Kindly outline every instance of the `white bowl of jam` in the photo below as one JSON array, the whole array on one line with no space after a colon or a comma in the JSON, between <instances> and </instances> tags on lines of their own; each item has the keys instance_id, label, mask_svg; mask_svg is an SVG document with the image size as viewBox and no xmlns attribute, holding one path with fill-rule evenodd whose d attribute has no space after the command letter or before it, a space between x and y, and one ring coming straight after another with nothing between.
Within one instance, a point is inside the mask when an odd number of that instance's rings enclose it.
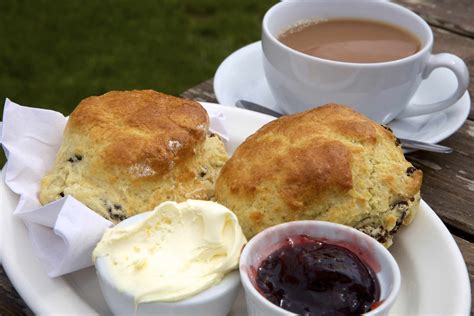
<instances>
[{"instance_id":1,"label":"white bowl of jam","mask_svg":"<svg viewBox=\"0 0 474 316\"><path fill-rule=\"evenodd\" d=\"M251 239L244 249L240 259L240 274L246 297L248 316L262 315L386 315L394 303L399 292L401 279L398 265L388 250L374 239L353 228L334 223L318 221L296 221L278 225L264 230Z\"/></svg>"}]
</instances>

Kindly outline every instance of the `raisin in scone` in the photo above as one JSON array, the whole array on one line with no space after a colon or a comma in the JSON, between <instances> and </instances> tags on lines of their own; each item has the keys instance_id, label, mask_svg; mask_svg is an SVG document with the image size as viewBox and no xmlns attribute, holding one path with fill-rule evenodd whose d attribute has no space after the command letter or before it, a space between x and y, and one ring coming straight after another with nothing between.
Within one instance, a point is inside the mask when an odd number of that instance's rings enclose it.
<instances>
[{"instance_id":1,"label":"raisin in scone","mask_svg":"<svg viewBox=\"0 0 474 316\"><path fill-rule=\"evenodd\" d=\"M208 132L209 119L206 111L199 103L167 95L150 90L142 91L116 91L84 99L71 114L64 133L64 139L56 158L53 169L42 179L39 197L43 205L67 195L71 195L102 216L116 223L135 214L151 210L157 205L166 200L181 201L188 199L210 199L214 197L214 186L218 174L228 157L223 144L219 137Z\"/></svg>"},{"instance_id":2,"label":"raisin in scone","mask_svg":"<svg viewBox=\"0 0 474 316\"><path fill-rule=\"evenodd\" d=\"M297 220L322 220L340 223L354 227L377 239L386 246L390 246L394 234L402 224L409 224L414 218L420 198L422 171L415 168L406 160L398 141L392 132L347 107L336 105L327 105L304 112L280 118L267 124L241 144L222 169L216 184L216 199L236 213L245 234L249 238L266 228L279 223Z\"/></svg>"}]
</instances>

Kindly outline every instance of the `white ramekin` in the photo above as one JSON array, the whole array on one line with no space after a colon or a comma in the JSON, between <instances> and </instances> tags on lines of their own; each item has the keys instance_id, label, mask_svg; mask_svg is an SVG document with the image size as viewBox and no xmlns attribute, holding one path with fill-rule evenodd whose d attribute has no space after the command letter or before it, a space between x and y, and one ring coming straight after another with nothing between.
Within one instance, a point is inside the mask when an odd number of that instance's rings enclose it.
<instances>
[{"instance_id":1,"label":"white ramekin","mask_svg":"<svg viewBox=\"0 0 474 316\"><path fill-rule=\"evenodd\" d=\"M344 245L353 252L375 271L380 287L380 305L364 315L377 316L386 315L394 303L399 292L401 279L398 265L387 249L374 239L351 227L333 223L320 221L295 221L274 226L261 232L251 239L244 249L240 259L240 274L246 297L248 316L271 315L295 315L269 302L254 286L256 272L262 261L281 246L283 241L288 237L302 234L339 245Z\"/></svg>"},{"instance_id":2,"label":"white ramekin","mask_svg":"<svg viewBox=\"0 0 474 316\"><path fill-rule=\"evenodd\" d=\"M220 316L228 314L238 294L240 287L240 279L238 271L234 271L226 275L221 282L202 292L190 298L174 302L156 302L139 304L136 311L133 297L129 294L124 292L120 292L113 283L111 278L104 258L99 257L96 261L95 265L100 286L105 299L110 309L114 315L195 315ZM147 212L129 218L116 225L122 227L128 226L144 219L151 213Z\"/></svg>"}]
</instances>

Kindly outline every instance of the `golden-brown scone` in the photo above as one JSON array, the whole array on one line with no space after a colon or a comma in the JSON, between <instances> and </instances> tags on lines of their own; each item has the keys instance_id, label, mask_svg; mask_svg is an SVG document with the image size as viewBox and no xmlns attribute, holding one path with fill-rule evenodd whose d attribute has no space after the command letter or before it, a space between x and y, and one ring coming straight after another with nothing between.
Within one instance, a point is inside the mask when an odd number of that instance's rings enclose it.
<instances>
[{"instance_id":1,"label":"golden-brown scone","mask_svg":"<svg viewBox=\"0 0 474 316\"><path fill-rule=\"evenodd\" d=\"M417 209L422 178L422 171L415 168L406 160L398 141L392 132L347 107L331 104L297 114L283 117L267 124L241 144L222 169L216 184L216 199L236 213L246 236L250 238L263 229L279 223L297 220L324 220L352 226L372 236L387 246L391 245L393 235L402 223L407 224L411 222Z\"/></svg>"},{"instance_id":2,"label":"golden-brown scone","mask_svg":"<svg viewBox=\"0 0 474 316\"><path fill-rule=\"evenodd\" d=\"M223 143L217 136L208 133L209 118L205 109L197 102L174 97L150 90L142 91L116 91L84 99L71 114L64 133L64 138L52 170L42 180L39 196L41 204L49 203L65 195L71 195L102 216L116 222L135 214L150 210L163 201L167 200L182 201L188 199L213 199L215 180L227 157Z\"/></svg>"}]
</instances>

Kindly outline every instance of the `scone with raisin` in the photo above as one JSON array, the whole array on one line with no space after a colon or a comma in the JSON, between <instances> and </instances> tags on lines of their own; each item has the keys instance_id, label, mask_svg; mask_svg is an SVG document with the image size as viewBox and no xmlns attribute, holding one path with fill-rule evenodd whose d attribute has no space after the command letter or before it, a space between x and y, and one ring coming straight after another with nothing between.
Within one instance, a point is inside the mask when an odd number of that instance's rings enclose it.
<instances>
[{"instance_id":1,"label":"scone with raisin","mask_svg":"<svg viewBox=\"0 0 474 316\"><path fill-rule=\"evenodd\" d=\"M301 113L283 117L267 124L241 144L222 169L216 184L216 199L236 213L246 236L250 238L262 230L276 224L297 220L321 220L339 223L354 227L377 239L386 246L390 246L394 234L402 224L408 224L413 220L419 203L422 172L413 167L405 158L398 141L392 132L347 107L331 104L312 109Z\"/></svg>"},{"instance_id":2,"label":"scone with raisin","mask_svg":"<svg viewBox=\"0 0 474 316\"><path fill-rule=\"evenodd\" d=\"M56 158L53 169L42 179L39 197L43 205L67 195L71 195L102 216L115 223L135 214L151 210L157 205L166 200L181 201L188 199L210 199L214 197L215 181L220 170L228 158L223 144L219 137L208 132L209 119L206 110L197 102L174 97L150 90L142 91L113 91L100 96L95 96L84 99L71 114L64 133L64 139Z\"/></svg>"}]
</instances>

